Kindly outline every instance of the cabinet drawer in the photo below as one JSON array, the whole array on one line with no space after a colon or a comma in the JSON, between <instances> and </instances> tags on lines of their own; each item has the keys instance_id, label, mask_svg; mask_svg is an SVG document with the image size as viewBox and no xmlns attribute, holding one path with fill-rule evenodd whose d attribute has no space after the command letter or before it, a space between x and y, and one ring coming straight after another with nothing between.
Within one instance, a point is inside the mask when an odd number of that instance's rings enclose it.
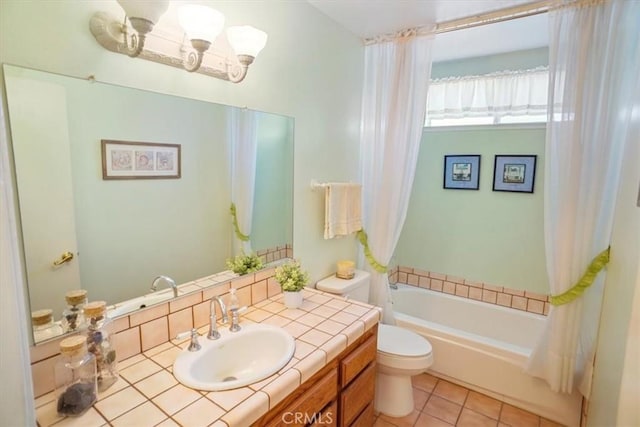
<instances>
[{"instance_id":1,"label":"cabinet drawer","mask_svg":"<svg viewBox=\"0 0 640 427\"><path fill-rule=\"evenodd\" d=\"M370 427L374 425L374 405L372 401L360 414L356 419L349 427Z\"/></svg>"},{"instance_id":2,"label":"cabinet drawer","mask_svg":"<svg viewBox=\"0 0 640 427\"><path fill-rule=\"evenodd\" d=\"M338 426L338 418L337 401L333 401L333 402L323 409L320 414L317 415L310 426L311 427L334 427ZM369 424L371 425L365 427L370 427L374 424Z\"/></svg>"},{"instance_id":3,"label":"cabinet drawer","mask_svg":"<svg viewBox=\"0 0 640 427\"><path fill-rule=\"evenodd\" d=\"M367 405L373 402L375 393L375 363L371 363L342 393L340 402L341 414L341 420L340 425L345 426L349 426Z\"/></svg>"},{"instance_id":4,"label":"cabinet drawer","mask_svg":"<svg viewBox=\"0 0 640 427\"><path fill-rule=\"evenodd\" d=\"M375 361L377 353L377 336L375 333L361 345L341 361L340 365L341 377L341 387L344 387L356 377L370 362Z\"/></svg>"},{"instance_id":5,"label":"cabinet drawer","mask_svg":"<svg viewBox=\"0 0 640 427\"><path fill-rule=\"evenodd\" d=\"M336 368L332 370L318 381L287 408L283 411L281 415L270 424L270 426L303 426L314 421L314 414L318 413L333 400L336 398L338 389L338 377Z\"/></svg>"}]
</instances>

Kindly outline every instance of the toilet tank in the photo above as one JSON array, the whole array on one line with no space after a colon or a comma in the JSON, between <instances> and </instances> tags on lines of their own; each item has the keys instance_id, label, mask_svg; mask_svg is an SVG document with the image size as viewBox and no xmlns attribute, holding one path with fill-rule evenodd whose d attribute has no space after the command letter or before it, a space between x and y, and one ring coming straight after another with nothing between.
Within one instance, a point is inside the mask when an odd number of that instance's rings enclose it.
<instances>
[{"instance_id":1,"label":"toilet tank","mask_svg":"<svg viewBox=\"0 0 640 427\"><path fill-rule=\"evenodd\" d=\"M316 287L319 290L333 294L344 296L350 299L367 303L369 298L370 275L368 272L356 269L354 272L354 277L351 279L343 279L339 278L334 275L328 277L317 282Z\"/></svg>"}]
</instances>

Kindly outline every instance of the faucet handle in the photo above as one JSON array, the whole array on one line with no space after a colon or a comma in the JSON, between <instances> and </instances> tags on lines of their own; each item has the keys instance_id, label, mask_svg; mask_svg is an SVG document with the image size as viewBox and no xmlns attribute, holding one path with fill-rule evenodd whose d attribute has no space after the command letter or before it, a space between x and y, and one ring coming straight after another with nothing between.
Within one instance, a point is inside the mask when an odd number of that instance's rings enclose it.
<instances>
[{"instance_id":1,"label":"faucet handle","mask_svg":"<svg viewBox=\"0 0 640 427\"><path fill-rule=\"evenodd\" d=\"M192 339L187 350L192 352L200 350L201 346L198 341L199 333L198 335L197 329L194 328L189 331L182 332L176 335L176 339L183 339L189 337Z\"/></svg>"},{"instance_id":2,"label":"faucet handle","mask_svg":"<svg viewBox=\"0 0 640 427\"><path fill-rule=\"evenodd\" d=\"M239 324L240 318L240 313L245 311L247 310L247 306L242 306L244 307L237 308L233 308L229 311L231 311L231 325L229 329L232 332L236 332L241 330L241 328Z\"/></svg>"}]
</instances>

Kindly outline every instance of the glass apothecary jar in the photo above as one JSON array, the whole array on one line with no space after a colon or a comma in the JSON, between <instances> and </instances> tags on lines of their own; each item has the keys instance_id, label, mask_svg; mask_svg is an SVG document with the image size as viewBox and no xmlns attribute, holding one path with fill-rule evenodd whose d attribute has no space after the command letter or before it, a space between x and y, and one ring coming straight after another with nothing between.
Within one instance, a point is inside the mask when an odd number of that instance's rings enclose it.
<instances>
[{"instance_id":1,"label":"glass apothecary jar","mask_svg":"<svg viewBox=\"0 0 640 427\"><path fill-rule=\"evenodd\" d=\"M34 337L34 341L37 342L43 341L60 335L63 333L62 327L58 324L54 322L53 315L53 310L49 309L41 309L43 310L38 310L31 313L32 324Z\"/></svg>"},{"instance_id":2,"label":"glass apothecary jar","mask_svg":"<svg viewBox=\"0 0 640 427\"><path fill-rule=\"evenodd\" d=\"M96 361L94 355L88 352L86 338L80 334L65 339L60 342L61 357L54 367L54 372L57 402L57 413L62 416L79 416L85 413L97 400L97 390Z\"/></svg>"},{"instance_id":3,"label":"glass apothecary jar","mask_svg":"<svg viewBox=\"0 0 640 427\"><path fill-rule=\"evenodd\" d=\"M94 355L96 359L98 386L99 391L103 391L109 387L118 379L118 375L115 344L114 346L113 324L106 314L106 301L96 301L88 303L84 307L84 313L86 325L86 336L88 351Z\"/></svg>"},{"instance_id":4,"label":"glass apothecary jar","mask_svg":"<svg viewBox=\"0 0 640 427\"><path fill-rule=\"evenodd\" d=\"M84 323L83 307L87 302L87 290L71 290L64 295L68 306L63 312L61 322L62 327L64 332L74 332L80 330Z\"/></svg>"}]
</instances>

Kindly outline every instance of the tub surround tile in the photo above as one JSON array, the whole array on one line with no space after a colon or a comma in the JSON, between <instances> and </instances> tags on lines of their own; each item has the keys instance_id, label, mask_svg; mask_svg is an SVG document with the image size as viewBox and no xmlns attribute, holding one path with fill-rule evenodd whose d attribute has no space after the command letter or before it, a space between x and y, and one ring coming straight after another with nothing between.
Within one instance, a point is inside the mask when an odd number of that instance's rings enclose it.
<instances>
[{"instance_id":1,"label":"tub surround tile","mask_svg":"<svg viewBox=\"0 0 640 427\"><path fill-rule=\"evenodd\" d=\"M445 281L443 285L443 292L449 294L455 294L456 286L456 284L452 282Z\"/></svg>"},{"instance_id":2,"label":"tub surround tile","mask_svg":"<svg viewBox=\"0 0 640 427\"><path fill-rule=\"evenodd\" d=\"M497 304L502 306L511 307L512 301L512 296L508 294L503 293L499 293L498 295L497 293Z\"/></svg>"},{"instance_id":3,"label":"tub surround tile","mask_svg":"<svg viewBox=\"0 0 640 427\"><path fill-rule=\"evenodd\" d=\"M471 299L482 301L482 289L474 287L470 287L469 289L469 293L468 297Z\"/></svg>"},{"instance_id":4,"label":"tub surround tile","mask_svg":"<svg viewBox=\"0 0 640 427\"><path fill-rule=\"evenodd\" d=\"M424 276L420 276L419 279L418 286L422 288L429 289L430 289L431 281L431 279L429 278Z\"/></svg>"},{"instance_id":5,"label":"tub surround tile","mask_svg":"<svg viewBox=\"0 0 640 427\"><path fill-rule=\"evenodd\" d=\"M483 289L482 294L482 301L494 304L498 303L497 302L497 292L489 290Z\"/></svg>"},{"instance_id":6,"label":"tub surround tile","mask_svg":"<svg viewBox=\"0 0 640 427\"><path fill-rule=\"evenodd\" d=\"M539 300L533 299L528 299L527 306L527 311L530 312L539 314L543 314L544 312L544 302Z\"/></svg>"},{"instance_id":7,"label":"tub surround tile","mask_svg":"<svg viewBox=\"0 0 640 427\"><path fill-rule=\"evenodd\" d=\"M503 292L504 288L500 286L494 286L484 283L483 285L483 289L492 290L490 291L499 292Z\"/></svg>"},{"instance_id":8,"label":"tub surround tile","mask_svg":"<svg viewBox=\"0 0 640 427\"><path fill-rule=\"evenodd\" d=\"M527 299L523 297L516 296L512 296L512 303L511 307L520 310L526 311L527 305Z\"/></svg>"},{"instance_id":9,"label":"tub surround tile","mask_svg":"<svg viewBox=\"0 0 640 427\"><path fill-rule=\"evenodd\" d=\"M411 285L418 286L419 284L419 276L414 274L408 274L407 279L407 283Z\"/></svg>"},{"instance_id":10,"label":"tub surround tile","mask_svg":"<svg viewBox=\"0 0 640 427\"><path fill-rule=\"evenodd\" d=\"M483 283L479 281L469 280L465 279L464 282L465 285L475 288L479 288L482 289L483 287Z\"/></svg>"},{"instance_id":11,"label":"tub surround tile","mask_svg":"<svg viewBox=\"0 0 640 427\"><path fill-rule=\"evenodd\" d=\"M431 287L430 289L441 292L443 291L443 286L444 282L442 280L438 279L430 279Z\"/></svg>"},{"instance_id":12,"label":"tub surround tile","mask_svg":"<svg viewBox=\"0 0 640 427\"><path fill-rule=\"evenodd\" d=\"M429 277L433 279L436 279L442 281L446 280L446 276L447 275L434 272L429 272Z\"/></svg>"},{"instance_id":13,"label":"tub surround tile","mask_svg":"<svg viewBox=\"0 0 640 427\"><path fill-rule=\"evenodd\" d=\"M399 272L398 275L398 281L404 283L408 283L408 274L405 272Z\"/></svg>"},{"instance_id":14,"label":"tub surround tile","mask_svg":"<svg viewBox=\"0 0 640 427\"><path fill-rule=\"evenodd\" d=\"M508 288L503 288L502 292L512 295L524 297L525 295L525 291L521 290L512 289Z\"/></svg>"},{"instance_id":15,"label":"tub surround tile","mask_svg":"<svg viewBox=\"0 0 640 427\"><path fill-rule=\"evenodd\" d=\"M466 298L468 298L469 291L469 287L465 285L460 284L456 284L455 289L455 295L460 296Z\"/></svg>"},{"instance_id":16,"label":"tub surround tile","mask_svg":"<svg viewBox=\"0 0 640 427\"><path fill-rule=\"evenodd\" d=\"M402 266L398 266L398 271L401 272L410 273L414 273L414 269L412 267Z\"/></svg>"}]
</instances>

